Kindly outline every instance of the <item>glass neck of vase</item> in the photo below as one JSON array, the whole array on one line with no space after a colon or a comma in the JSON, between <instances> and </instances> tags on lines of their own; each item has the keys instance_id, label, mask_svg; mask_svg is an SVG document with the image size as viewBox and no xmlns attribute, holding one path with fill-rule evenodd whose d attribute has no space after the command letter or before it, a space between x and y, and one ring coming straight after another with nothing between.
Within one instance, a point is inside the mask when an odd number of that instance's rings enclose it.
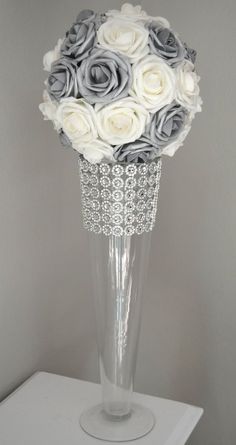
<instances>
[{"instance_id":1,"label":"glass neck of vase","mask_svg":"<svg viewBox=\"0 0 236 445\"><path fill-rule=\"evenodd\" d=\"M146 275L150 245L151 232L138 235L106 236L89 232L89 240L95 301L97 330L100 370L103 398L103 409L107 416L111 417L115 420L129 416L131 409L134 373L135 373L137 350L140 327L140 320L142 301L143 286Z\"/></svg>"}]
</instances>

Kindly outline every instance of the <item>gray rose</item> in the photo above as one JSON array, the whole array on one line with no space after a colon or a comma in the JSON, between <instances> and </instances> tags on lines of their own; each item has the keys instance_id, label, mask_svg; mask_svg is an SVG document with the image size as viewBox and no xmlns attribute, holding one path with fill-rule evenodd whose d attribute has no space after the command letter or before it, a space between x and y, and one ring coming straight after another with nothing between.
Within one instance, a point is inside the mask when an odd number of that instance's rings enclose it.
<instances>
[{"instance_id":1,"label":"gray rose","mask_svg":"<svg viewBox=\"0 0 236 445\"><path fill-rule=\"evenodd\" d=\"M171 104L164 107L152 116L152 117L145 134L150 141L152 145L160 149L164 147L169 144L176 139L183 128L185 123L188 112L183 106L174 102Z\"/></svg>"},{"instance_id":2,"label":"gray rose","mask_svg":"<svg viewBox=\"0 0 236 445\"><path fill-rule=\"evenodd\" d=\"M63 56L71 58L76 60L76 62L80 62L85 58L87 58L90 52L94 46L96 38L96 24L92 21L81 21L74 24L66 34L66 36L64 40L61 48L61 52Z\"/></svg>"},{"instance_id":3,"label":"gray rose","mask_svg":"<svg viewBox=\"0 0 236 445\"><path fill-rule=\"evenodd\" d=\"M95 23L95 24L97 28L103 23L106 21L106 17L105 14L98 14L91 10L82 10L78 15L76 19L76 23L78 23L82 22L87 23L91 22Z\"/></svg>"},{"instance_id":4,"label":"gray rose","mask_svg":"<svg viewBox=\"0 0 236 445\"><path fill-rule=\"evenodd\" d=\"M186 52L185 48L182 43L179 39L170 29L162 27L159 23L151 22L148 27L149 31L149 43L150 49L153 53L162 58L170 65L174 67L181 63L185 56Z\"/></svg>"},{"instance_id":5,"label":"gray rose","mask_svg":"<svg viewBox=\"0 0 236 445\"><path fill-rule=\"evenodd\" d=\"M150 145L150 141L145 136L141 136L139 140L137 140L132 143L126 144L119 146L117 146L113 154L115 159L120 162L128 162L141 163L149 161L155 158L160 156L160 150L154 146Z\"/></svg>"},{"instance_id":6,"label":"gray rose","mask_svg":"<svg viewBox=\"0 0 236 445\"><path fill-rule=\"evenodd\" d=\"M197 51L189 47L188 46L185 42L184 45L186 52L185 59L186 59L193 63L194 64L195 64L197 53Z\"/></svg>"},{"instance_id":7,"label":"gray rose","mask_svg":"<svg viewBox=\"0 0 236 445\"><path fill-rule=\"evenodd\" d=\"M52 68L48 78L47 85L48 92L52 99L58 101L62 98L72 96L76 98L79 97L78 87L77 76L76 77L77 68L71 61L65 58L61 58L52 65Z\"/></svg>"},{"instance_id":8,"label":"gray rose","mask_svg":"<svg viewBox=\"0 0 236 445\"><path fill-rule=\"evenodd\" d=\"M86 10L82 10L78 15L76 19L76 23L83 22L88 22L92 21L94 22L96 18L96 14L97 15L93 10L85 9Z\"/></svg>"},{"instance_id":9,"label":"gray rose","mask_svg":"<svg viewBox=\"0 0 236 445\"><path fill-rule=\"evenodd\" d=\"M78 79L79 91L82 97L84 97L90 104L99 103L107 103L127 96L132 83L131 64L122 56L114 53L108 50L98 49L94 49L88 58L82 61L77 73Z\"/></svg>"}]
</instances>

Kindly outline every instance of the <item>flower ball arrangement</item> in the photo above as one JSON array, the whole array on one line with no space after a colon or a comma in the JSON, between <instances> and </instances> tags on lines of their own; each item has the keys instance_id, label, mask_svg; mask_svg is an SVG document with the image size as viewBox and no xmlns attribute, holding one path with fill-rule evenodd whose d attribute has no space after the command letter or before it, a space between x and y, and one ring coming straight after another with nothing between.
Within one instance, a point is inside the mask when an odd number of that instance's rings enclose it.
<instances>
[{"instance_id":1,"label":"flower ball arrangement","mask_svg":"<svg viewBox=\"0 0 236 445\"><path fill-rule=\"evenodd\" d=\"M199 78L195 69L196 52L180 39L170 26L169 22L161 17L151 17L139 6L124 4L120 10L111 10L102 15L89 10L81 11L63 39L58 40L56 47L44 55L44 69L49 72L43 97L44 102L39 106L45 120L51 120L63 146L73 148L91 163L116 162L140 163L150 161L162 155L172 156L183 143L190 129L195 114L200 111L202 102L199 93Z\"/></svg>"}]
</instances>

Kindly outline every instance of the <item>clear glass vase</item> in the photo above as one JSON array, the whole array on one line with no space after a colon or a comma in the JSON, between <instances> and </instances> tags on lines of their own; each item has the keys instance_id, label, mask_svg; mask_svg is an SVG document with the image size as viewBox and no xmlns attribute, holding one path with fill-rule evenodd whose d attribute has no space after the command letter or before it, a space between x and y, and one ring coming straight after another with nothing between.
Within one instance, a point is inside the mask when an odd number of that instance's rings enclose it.
<instances>
[{"instance_id":1,"label":"clear glass vase","mask_svg":"<svg viewBox=\"0 0 236 445\"><path fill-rule=\"evenodd\" d=\"M125 441L132 440L145 435L153 428L154 422L153 414L146 408L132 402L133 383L135 371L140 325L143 289L147 270L151 235L155 220L160 176L160 160L151 163L138 169L137 166L117 164L113 167L106 164L96 165L90 164L82 159L81 166L82 207L85 227L89 230L89 243L95 301L98 345L101 383L102 391L102 403L89 409L83 413L80 419L81 427L89 434L97 438L110 441Z\"/></svg>"}]
</instances>

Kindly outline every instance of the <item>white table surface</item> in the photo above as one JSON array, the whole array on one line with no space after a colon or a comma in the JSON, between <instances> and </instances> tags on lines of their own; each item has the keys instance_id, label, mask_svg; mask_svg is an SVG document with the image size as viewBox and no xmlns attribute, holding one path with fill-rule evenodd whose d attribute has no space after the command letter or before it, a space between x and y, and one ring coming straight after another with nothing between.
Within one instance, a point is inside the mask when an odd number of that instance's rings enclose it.
<instances>
[{"instance_id":1,"label":"white table surface","mask_svg":"<svg viewBox=\"0 0 236 445\"><path fill-rule=\"evenodd\" d=\"M105 442L89 437L79 426L79 416L83 410L100 402L100 385L43 372L35 374L0 404L0 445L89 445L114 444L114 442ZM184 445L204 412L201 408L165 399L134 393L134 401L150 408L156 417L156 424L153 430L146 436L134 442L138 445ZM133 442L122 442L129 445Z\"/></svg>"}]
</instances>

